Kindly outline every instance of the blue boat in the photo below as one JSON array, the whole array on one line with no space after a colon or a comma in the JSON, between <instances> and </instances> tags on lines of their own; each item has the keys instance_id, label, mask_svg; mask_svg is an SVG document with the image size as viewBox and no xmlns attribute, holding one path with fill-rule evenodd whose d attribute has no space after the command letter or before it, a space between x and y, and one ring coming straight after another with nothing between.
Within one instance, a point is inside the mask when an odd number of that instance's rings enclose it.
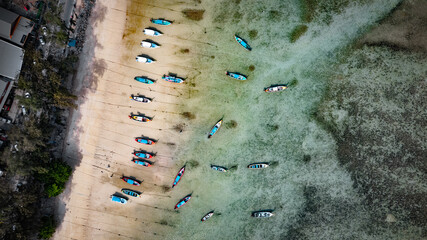
<instances>
[{"instance_id":1,"label":"blue boat","mask_svg":"<svg viewBox=\"0 0 427 240\"><path fill-rule=\"evenodd\" d=\"M136 137L135 140L136 142L148 145L153 145L157 142L156 140L145 137Z\"/></svg>"},{"instance_id":2,"label":"blue boat","mask_svg":"<svg viewBox=\"0 0 427 240\"><path fill-rule=\"evenodd\" d=\"M176 76L170 75L165 75L161 78L169 82L178 83L183 83L184 81L185 80Z\"/></svg>"},{"instance_id":3,"label":"blue boat","mask_svg":"<svg viewBox=\"0 0 427 240\"><path fill-rule=\"evenodd\" d=\"M264 162L262 163L253 163L248 165L247 167L251 169L260 169L269 167L269 163Z\"/></svg>"},{"instance_id":4,"label":"blue boat","mask_svg":"<svg viewBox=\"0 0 427 240\"><path fill-rule=\"evenodd\" d=\"M142 83L149 84L154 84L155 81L151 79L144 77L135 77L134 80L135 80Z\"/></svg>"},{"instance_id":5,"label":"blue boat","mask_svg":"<svg viewBox=\"0 0 427 240\"><path fill-rule=\"evenodd\" d=\"M235 72L230 72L226 71L226 75L232 78L243 81L248 79L247 78L245 75Z\"/></svg>"},{"instance_id":6,"label":"blue boat","mask_svg":"<svg viewBox=\"0 0 427 240\"><path fill-rule=\"evenodd\" d=\"M238 43L242 46L249 51L253 50L252 49L247 42L243 39L236 35L235 34L235 38Z\"/></svg>"},{"instance_id":7,"label":"blue boat","mask_svg":"<svg viewBox=\"0 0 427 240\"><path fill-rule=\"evenodd\" d=\"M208 135L208 138L210 138L218 131L221 126L223 122L223 119L220 119L214 126L211 130Z\"/></svg>"},{"instance_id":8,"label":"blue boat","mask_svg":"<svg viewBox=\"0 0 427 240\"><path fill-rule=\"evenodd\" d=\"M183 174L184 174L185 170L185 166L183 166L180 170L175 178L173 183L172 188L176 186L181 179Z\"/></svg>"},{"instance_id":9,"label":"blue boat","mask_svg":"<svg viewBox=\"0 0 427 240\"><path fill-rule=\"evenodd\" d=\"M126 198L114 195L112 195L111 198L113 202L117 202L122 204L126 204L127 203L127 199Z\"/></svg>"},{"instance_id":10,"label":"blue boat","mask_svg":"<svg viewBox=\"0 0 427 240\"><path fill-rule=\"evenodd\" d=\"M174 209L180 208L182 206L188 202L191 198L191 195L193 194L190 194L186 196L177 203Z\"/></svg>"},{"instance_id":11,"label":"blue boat","mask_svg":"<svg viewBox=\"0 0 427 240\"><path fill-rule=\"evenodd\" d=\"M157 19L150 19L151 22L155 24L162 25L170 25L174 22L168 20L162 19L164 18L161 18Z\"/></svg>"},{"instance_id":12,"label":"blue boat","mask_svg":"<svg viewBox=\"0 0 427 240\"><path fill-rule=\"evenodd\" d=\"M134 197L141 197L141 193L130 189L122 189L121 192L127 195Z\"/></svg>"},{"instance_id":13,"label":"blue boat","mask_svg":"<svg viewBox=\"0 0 427 240\"><path fill-rule=\"evenodd\" d=\"M134 154L137 157L141 158L150 159L154 157L155 155L154 153L150 153L145 151L134 151L133 155Z\"/></svg>"}]
</instances>

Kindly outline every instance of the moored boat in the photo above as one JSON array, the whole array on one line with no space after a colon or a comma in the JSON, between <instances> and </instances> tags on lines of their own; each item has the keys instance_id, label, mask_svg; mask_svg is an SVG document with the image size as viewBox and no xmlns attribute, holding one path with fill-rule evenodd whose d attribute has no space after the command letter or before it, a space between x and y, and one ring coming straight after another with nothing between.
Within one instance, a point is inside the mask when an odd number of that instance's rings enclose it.
<instances>
[{"instance_id":1,"label":"moored boat","mask_svg":"<svg viewBox=\"0 0 427 240\"><path fill-rule=\"evenodd\" d=\"M150 153L145 151L134 151L133 154L137 157L141 158L150 159L154 157L155 155L154 153Z\"/></svg>"},{"instance_id":2,"label":"moored boat","mask_svg":"<svg viewBox=\"0 0 427 240\"><path fill-rule=\"evenodd\" d=\"M180 208L182 206L188 202L191 198L191 195L193 194L190 194L188 195L183 198L175 205L174 209Z\"/></svg>"},{"instance_id":3,"label":"moored boat","mask_svg":"<svg viewBox=\"0 0 427 240\"><path fill-rule=\"evenodd\" d=\"M222 172L227 172L227 168L220 166L215 165L211 165L211 169Z\"/></svg>"},{"instance_id":4,"label":"moored boat","mask_svg":"<svg viewBox=\"0 0 427 240\"><path fill-rule=\"evenodd\" d=\"M288 88L287 85L274 85L276 86L272 86L264 89L265 92L277 92L282 91Z\"/></svg>"},{"instance_id":5,"label":"moored boat","mask_svg":"<svg viewBox=\"0 0 427 240\"><path fill-rule=\"evenodd\" d=\"M148 28L146 28L143 30L144 34L151 36L160 36L163 34L159 31L154 29Z\"/></svg>"},{"instance_id":6,"label":"moored boat","mask_svg":"<svg viewBox=\"0 0 427 240\"><path fill-rule=\"evenodd\" d=\"M135 140L136 142L148 145L153 145L157 142L156 140L145 137L136 137Z\"/></svg>"},{"instance_id":7,"label":"moored boat","mask_svg":"<svg viewBox=\"0 0 427 240\"><path fill-rule=\"evenodd\" d=\"M236 35L235 36L235 40L242 46L246 49L246 50L251 51L252 49L246 41L240 37Z\"/></svg>"},{"instance_id":8,"label":"moored boat","mask_svg":"<svg viewBox=\"0 0 427 240\"><path fill-rule=\"evenodd\" d=\"M247 78L245 75L235 72L232 72L226 71L226 75L232 78L243 81L248 79Z\"/></svg>"},{"instance_id":9,"label":"moored boat","mask_svg":"<svg viewBox=\"0 0 427 240\"><path fill-rule=\"evenodd\" d=\"M149 48L156 48L160 47L160 45L151 41L143 40L142 40L140 45L142 46L140 47Z\"/></svg>"},{"instance_id":10,"label":"moored boat","mask_svg":"<svg viewBox=\"0 0 427 240\"><path fill-rule=\"evenodd\" d=\"M176 176L172 185L172 188L176 186L178 184L182 177L185 171L185 166L183 166L180 170Z\"/></svg>"},{"instance_id":11,"label":"moored boat","mask_svg":"<svg viewBox=\"0 0 427 240\"><path fill-rule=\"evenodd\" d=\"M141 197L141 193L137 191L129 189L122 189L121 192L127 195L134 197Z\"/></svg>"},{"instance_id":12,"label":"moored boat","mask_svg":"<svg viewBox=\"0 0 427 240\"><path fill-rule=\"evenodd\" d=\"M134 120L136 121L143 122L147 122L152 121L152 118L150 117L148 117L144 115L135 115L131 114L130 116L129 114L129 118Z\"/></svg>"},{"instance_id":13,"label":"moored boat","mask_svg":"<svg viewBox=\"0 0 427 240\"><path fill-rule=\"evenodd\" d=\"M133 161L134 163L145 167L149 167L152 166L153 163L144 159L132 159L132 163Z\"/></svg>"},{"instance_id":14,"label":"moored boat","mask_svg":"<svg viewBox=\"0 0 427 240\"><path fill-rule=\"evenodd\" d=\"M137 62L140 62L148 64L156 62L155 61L155 60L149 57L141 56L137 56L136 59Z\"/></svg>"},{"instance_id":15,"label":"moored boat","mask_svg":"<svg viewBox=\"0 0 427 240\"><path fill-rule=\"evenodd\" d=\"M176 76L170 75L165 75L161 78L169 82L176 83L183 83L184 81L184 79Z\"/></svg>"},{"instance_id":16,"label":"moored boat","mask_svg":"<svg viewBox=\"0 0 427 240\"><path fill-rule=\"evenodd\" d=\"M123 197L115 195L113 195L112 194L111 199L113 202L117 202L122 204L126 204L127 203L127 199Z\"/></svg>"},{"instance_id":17,"label":"moored boat","mask_svg":"<svg viewBox=\"0 0 427 240\"><path fill-rule=\"evenodd\" d=\"M137 179L132 179L128 177L122 177L122 180L129 184L136 186L140 186L140 185L142 181L136 180Z\"/></svg>"},{"instance_id":18,"label":"moored boat","mask_svg":"<svg viewBox=\"0 0 427 240\"><path fill-rule=\"evenodd\" d=\"M149 78L143 77L136 77L133 79L139 82L141 82L147 84L154 84L155 81Z\"/></svg>"},{"instance_id":19,"label":"moored boat","mask_svg":"<svg viewBox=\"0 0 427 240\"><path fill-rule=\"evenodd\" d=\"M269 167L269 163L251 163L253 164L249 164L247 167L251 169L260 169Z\"/></svg>"},{"instance_id":20,"label":"moored boat","mask_svg":"<svg viewBox=\"0 0 427 240\"><path fill-rule=\"evenodd\" d=\"M157 19L150 19L151 22L155 24L162 25L170 25L174 22L168 20L162 19L164 18L161 18Z\"/></svg>"},{"instance_id":21,"label":"moored boat","mask_svg":"<svg viewBox=\"0 0 427 240\"><path fill-rule=\"evenodd\" d=\"M133 95L133 94L129 97L133 100L139 102L145 103L149 103L153 100L150 98L146 97L142 95Z\"/></svg>"},{"instance_id":22,"label":"moored boat","mask_svg":"<svg viewBox=\"0 0 427 240\"><path fill-rule=\"evenodd\" d=\"M274 216L274 212L273 214L272 210L264 210L260 211L256 211L252 212L251 216L257 218L268 218Z\"/></svg>"},{"instance_id":23,"label":"moored boat","mask_svg":"<svg viewBox=\"0 0 427 240\"><path fill-rule=\"evenodd\" d=\"M208 136L208 138L210 138L218 131L221 126L223 122L223 119L220 119L213 127L209 133Z\"/></svg>"},{"instance_id":24,"label":"moored boat","mask_svg":"<svg viewBox=\"0 0 427 240\"><path fill-rule=\"evenodd\" d=\"M203 222L207 220L211 217L213 216L214 212L215 211L212 211L206 214L206 215L201 218L202 223Z\"/></svg>"}]
</instances>

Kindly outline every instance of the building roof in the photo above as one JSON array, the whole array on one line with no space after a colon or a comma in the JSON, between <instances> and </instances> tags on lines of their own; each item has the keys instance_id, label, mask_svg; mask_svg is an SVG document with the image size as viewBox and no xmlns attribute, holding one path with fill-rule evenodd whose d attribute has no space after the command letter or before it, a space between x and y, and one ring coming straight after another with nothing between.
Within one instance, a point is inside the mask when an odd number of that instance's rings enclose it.
<instances>
[{"instance_id":1,"label":"building roof","mask_svg":"<svg viewBox=\"0 0 427 240\"><path fill-rule=\"evenodd\" d=\"M14 80L15 78L16 80L19 75L22 65L23 61L24 51L23 49L14 45L3 40L0 40L0 75L8 78Z\"/></svg>"},{"instance_id":2,"label":"building roof","mask_svg":"<svg viewBox=\"0 0 427 240\"><path fill-rule=\"evenodd\" d=\"M27 38L29 33L32 31L34 24L32 21L15 13L9 11L3 8L0 8L0 37L7 40L11 41L19 46L23 46Z\"/></svg>"}]
</instances>

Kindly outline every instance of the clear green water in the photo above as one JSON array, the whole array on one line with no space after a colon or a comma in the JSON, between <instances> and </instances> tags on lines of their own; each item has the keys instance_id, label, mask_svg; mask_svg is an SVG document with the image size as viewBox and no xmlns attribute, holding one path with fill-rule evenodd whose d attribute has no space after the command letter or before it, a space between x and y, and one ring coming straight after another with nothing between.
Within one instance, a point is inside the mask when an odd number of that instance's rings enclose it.
<instances>
[{"instance_id":1,"label":"clear green water","mask_svg":"<svg viewBox=\"0 0 427 240\"><path fill-rule=\"evenodd\" d=\"M334 74L337 57L373 25L393 9L399 1L372 1L365 3L338 1L321 2L320 7L312 22L307 24L309 30L295 43L290 43L288 35L296 25L301 24L299 1L228 1L203 1L201 5L206 11L204 20L198 23L205 27L207 33L196 33L191 39L204 41L215 46L197 45L190 52L198 52L200 57L193 62L202 73L189 77L189 82L196 84L191 89L191 97L185 100L185 106L181 111L188 111L196 115L196 120L181 120L190 124L191 140L181 149L177 163L177 169L186 163L188 167L185 175L173 194L177 199L193 192L193 197L188 204L180 209L180 213L164 217L168 224L174 226L169 234L170 239L299 239L298 230L307 215L316 215L308 228L304 228L304 236L309 239L374 239L380 237L386 238L388 233L372 234L365 231L371 215L366 210L349 174L338 163L335 140L311 118L325 93L330 76ZM298 85L281 93L267 94L262 90L272 84L288 83L297 78ZM254 219L250 217L251 210L274 209L276 215L269 219ZM249 81L241 82L224 77L225 70L241 72L249 76ZM252 162L276 162L275 166L262 170L249 170L245 167ZM223 116L225 124L211 140L207 139L208 130ZM235 33L246 39L254 49L248 53L234 41L233 37ZM237 169L228 173L222 173L210 170L210 163L227 167L238 165ZM200 223L200 217L213 209L217 214L205 223ZM257 37L250 38L249 33L252 29L257 31ZM232 119L238 123L234 129L229 124ZM254 72L247 69L251 65L255 66Z\"/></svg>"}]
</instances>

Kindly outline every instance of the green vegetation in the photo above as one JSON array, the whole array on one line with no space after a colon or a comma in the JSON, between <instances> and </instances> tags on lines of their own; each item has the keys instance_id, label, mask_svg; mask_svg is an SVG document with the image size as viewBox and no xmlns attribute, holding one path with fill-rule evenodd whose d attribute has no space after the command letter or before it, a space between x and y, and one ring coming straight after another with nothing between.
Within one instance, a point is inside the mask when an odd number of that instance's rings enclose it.
<instances>
[{"instance_id":1,"label":"green vegetation","mask_svg":"<svg viewBox=\"0 0 427 240\"><path fill-rule=\"evenodd\" d=\"M299 25L294 28L294 30L290 33L289 38L291 43L293 43L297 41L308 29L309 28L305 25Z\"/></svg>"},{"instance_id":2,"label":"green vegetation","mask_svg":"<svg viewBox=\"0 0 427 240\"><path fill-rule=\"evenodd\" d=\"M300 5L301 3L301 21L307 23L311 22L313 19L317 5L317 1L315 0L301 0Z\"/></svg>"},{"instance_id":3,"label":"green vegetation","mask_svg":"<svg viewBox=\"0 0 427 240\"><path fill-rule=\"evenodd\" d=\"M47 168L47 172L40 174L40 178L45 185L45 192L47 193L48 197L54 197L62 193L65 187L65 184L68 180L71 174L72 170L70 166L65 163L60 161L56 161Z\"/></svg>"},{"instance_id":4,"label":"green vegetation","mask_svg":"<svg viewBox=\"0 0 427 240\"><path fill-rule=\"evenodd\" d=\"M56 227L56 224L54 219L53 216L44 216L46 217L42 217L42 225L39 232L39 238L44 239L50 239L55 231Z\"/></svg>"}]
</instances>

